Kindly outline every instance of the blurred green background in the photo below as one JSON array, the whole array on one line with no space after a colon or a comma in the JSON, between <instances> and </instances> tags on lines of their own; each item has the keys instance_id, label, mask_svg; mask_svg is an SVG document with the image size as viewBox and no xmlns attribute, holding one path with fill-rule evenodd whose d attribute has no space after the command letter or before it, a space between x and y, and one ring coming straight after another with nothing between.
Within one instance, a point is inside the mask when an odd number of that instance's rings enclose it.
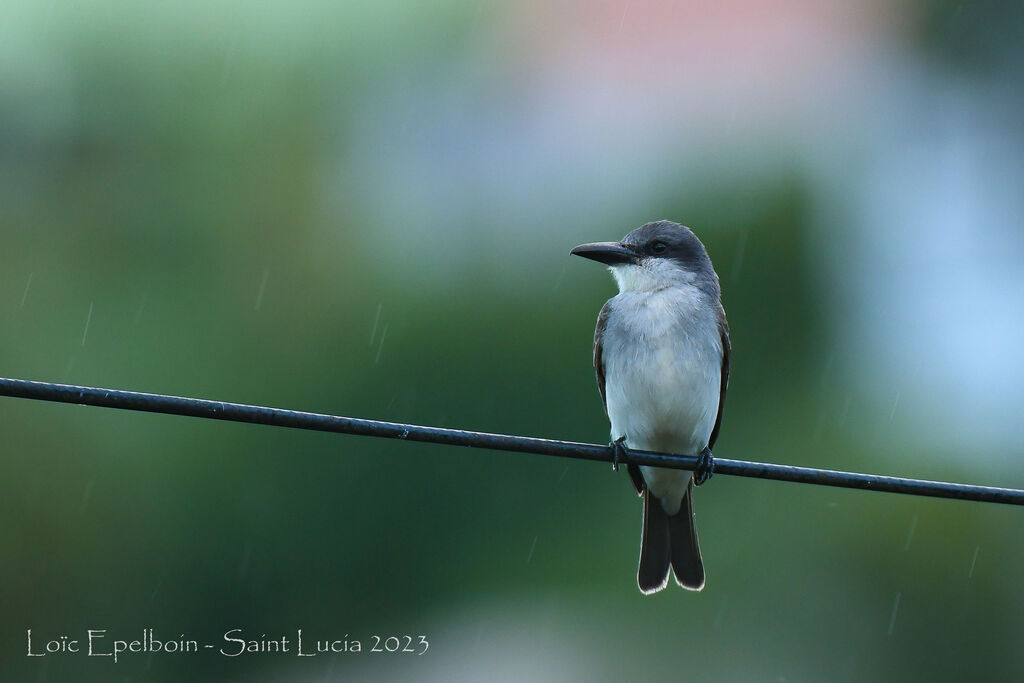
<instances>
[{"instance_id":1,"label":"blurred green background","mask_svg":"<svg viewBox=\"0 0 1024 683\"><path fill-rule=\"evenodd\" d=\"M692 226L707 246L722 280L734 347L732 381L717 456L1023 487L1024 301L1024 125L1019 11L955 2L682 2L547 3L443 2L0 2L0 375L201 397L379 419L596 442L609 438L590 362L593 321L615 286L602 268L567 255L578 242L615 239L648 220L670 218ZM698 595L675 588L644 598L634 586L641 511L625 475L591 463L16 400L0 399L0 678L13 681L342 680L717 680L721 681L1012 680L1024 678L1024 517L1005 507L719 477L697 492L697 513L709 584ZM27 657L26 639L83 638L86 629L108 629L108 638L188 638L220 645L223 632L239 627L250 638L359 639L368 650L372 635L426 635L428 654L251 655L231 658L213 653Z\"/></svg>"}]
</instances>

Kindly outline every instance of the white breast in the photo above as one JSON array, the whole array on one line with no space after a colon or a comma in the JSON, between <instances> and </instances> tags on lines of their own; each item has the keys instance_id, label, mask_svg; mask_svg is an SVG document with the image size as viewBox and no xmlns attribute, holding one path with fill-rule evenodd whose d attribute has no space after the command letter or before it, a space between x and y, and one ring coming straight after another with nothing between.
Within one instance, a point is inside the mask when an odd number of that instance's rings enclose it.
<instances>
[{"instance_id":1,"label":"white breast","mask_svg":"<svg viewBox=\"0 0 1024 683\"><path fill-rule=\"evenodd\" d=\"M624 292L612 299L606 327L602 338L606 399L613 440L625 436L627 447L696 456L707 445L717 416L721 381L722 345L713 308L701 302L702 293L693 288L670 288L656 292ZM653 494L660 499L667 512L673 514L678 510L690 476L688 471L642 467L643 474Z\"/></svg>"}]
</instances>

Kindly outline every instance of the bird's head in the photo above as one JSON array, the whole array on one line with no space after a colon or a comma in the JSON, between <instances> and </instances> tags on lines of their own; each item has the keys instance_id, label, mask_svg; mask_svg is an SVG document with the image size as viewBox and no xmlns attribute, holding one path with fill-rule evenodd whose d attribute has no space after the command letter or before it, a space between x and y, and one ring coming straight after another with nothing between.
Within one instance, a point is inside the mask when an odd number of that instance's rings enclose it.
<instances>
[{"instance_id":1,"label":"bird's head","mask_svg":"<svg viewBox=\"0 0 1024 683\"><path fill-rule=\"evenodd\" d=\"M666 220L646 224L630 232L620 242L603 242L583 244L572 249L571 254L594 260L607 265L615 278L621 292L652 292L675 286L695 286L717 297L719 288L718 280L705 247L688 227Z\"/></svg>"}]
</instances>

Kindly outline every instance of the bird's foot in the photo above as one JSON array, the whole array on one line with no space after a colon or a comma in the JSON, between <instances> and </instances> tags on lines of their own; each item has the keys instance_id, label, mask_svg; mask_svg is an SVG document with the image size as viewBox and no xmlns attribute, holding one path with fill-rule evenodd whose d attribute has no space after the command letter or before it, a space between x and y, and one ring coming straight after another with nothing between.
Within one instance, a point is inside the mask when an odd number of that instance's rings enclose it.
<instances>
[{"instance_id":1,"label":"bird's foot","mask_svg":"<svg viewBox=\"0 0 1024 683\"><path fill-rule=\"evenodd\" d=\"M612 450L612 465L613 471L618 471L620 461L626 461L628 458L628 454L624 445L624 442L627 436L622 436L609 444L609 445Z\"/></svg>"},{"instance_id":2,"label":"bird's foot","mask_svg":"<svg viewBox=\"0 0 1024 683\"><path fill-rule=\"evenodd\" d=\"M711 449L707 447L699 454L697 466L693 472L693 478L695 486L700 486L710 479L714 471L714 458Z\"/></svg>"}]
</instances>

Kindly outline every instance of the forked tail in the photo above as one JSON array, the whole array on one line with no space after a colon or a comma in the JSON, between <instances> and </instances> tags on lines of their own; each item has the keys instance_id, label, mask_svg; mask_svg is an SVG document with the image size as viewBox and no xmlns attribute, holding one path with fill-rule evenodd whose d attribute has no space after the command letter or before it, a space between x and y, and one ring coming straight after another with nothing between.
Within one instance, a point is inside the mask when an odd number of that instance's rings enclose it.
<instances>
[{"instance_id":1,"label":"forked tail","mask_svg":"<svg viewBox=\"0 0 1024 683\"><path fill-rule=\"evenodd\" d=\"M706 582L694 519L691 481L688 485L679 511L670 517L659 502L645 486L643 493L643 522L642 543L638 574L638 584L641 591L647 595L661 590L667 585L671 567L680 586L690 590L701 590Z\"/></svg>"}]
</instances>

